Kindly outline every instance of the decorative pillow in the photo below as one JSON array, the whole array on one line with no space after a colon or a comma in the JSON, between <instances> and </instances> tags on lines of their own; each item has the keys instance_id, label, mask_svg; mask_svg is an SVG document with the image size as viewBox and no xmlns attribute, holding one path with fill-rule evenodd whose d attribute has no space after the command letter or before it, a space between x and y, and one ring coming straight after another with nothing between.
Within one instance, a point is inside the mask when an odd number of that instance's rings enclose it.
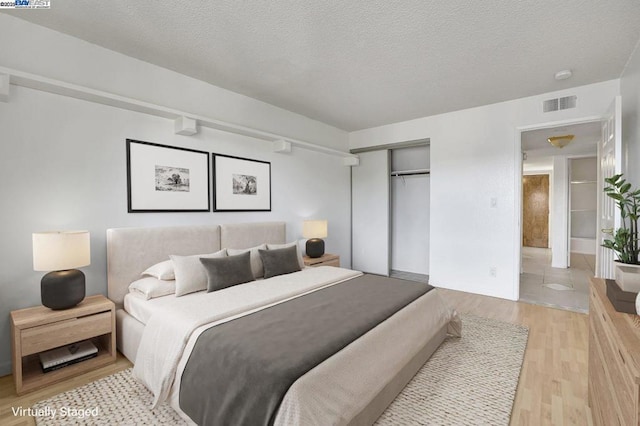
<instances>
[{"instance_id":1,"label":"decorative pillow","mask_svg":"<svg viewBox=\"0 0 640 426\"><path fill-rule=\"evenodd\" d=\"M253 273L251 268L250 257L250 251L243 254L221 258L200 258L200 261L203 265L208 278L207 292L211 292L247 282L254 281Z\"/></svg>"},{"instance_id":2,"label":"decorative pillow","mask_svg":"<svg viewBox=\"0 0 640 426\"><path fill-rule=\"evenodd\" d=\"M280 244L267 244L267 249L269 250L280 249L289 247L294 246L296 247L297 256L300 269L304 269L305 267L302 252L299 247L298 242L290 242L292 243Z\"/></svg>"},{"instance_id":3,"label":"decorative pillow","mask_svg":"<svg viewBox=\"0 0 640 426\"><path fill-rule=\"evenodd\" d=\"M221 258L226 256L227 252L224 249L216 253L185 256L169 255L174 267L176 286L176 297L190 293L207 289L207 285L208 279L204 268L199 258Z\"/></svg>"},{"instance_id":4,"label":"decorative pillow","mask_svg":"<svg viewBox=\"0 0 640 426\"><path fill-rule=\"evenodd\" d=\"M271 250L258 250L264 266L264 278L266 279L275 276L295 272L301 270L297 256L297 247L291 246L286 248Z\"/></svg>"},{"instance_id":5,"label":"decorative pillow","mask_svg":"<svg viewBox=\"0 0 640 426\"><path fill-rule=\"evenodd\" d=\"M146 270L140 275L146 275L154 277L160 280L175 280L174 268L171 260L167 260L153 265Z\"/></svg>"},{"instance_id":6,"label":"decorative pillow","mask_svg":"<svg viewBox=\"0 0 640 426\"><path fill-rule=\"evenodd\" d=\"M258 251L267 249L266 244L261 244L261 245L254 247L246 249L227 249L228 256L233 256L245 253L246 252L250 252L250 256L251 266L253 272L254 278L258 278L263 277L264 273L264 269L260 255Z\"/></svg>"},{"instance_id":7,"label":"decorative pillow","mask_svg":"<svg viewBox=\"0 0 640 426\"><path fill-rule=\"evenodd\" d=\"M129 292L140 294L144 296L147 300L158 297L174 294L176 290L176 284L175 280L161 280L154 277L145 277L131 283L129 287Z\"/></svg>"}]
</instances>

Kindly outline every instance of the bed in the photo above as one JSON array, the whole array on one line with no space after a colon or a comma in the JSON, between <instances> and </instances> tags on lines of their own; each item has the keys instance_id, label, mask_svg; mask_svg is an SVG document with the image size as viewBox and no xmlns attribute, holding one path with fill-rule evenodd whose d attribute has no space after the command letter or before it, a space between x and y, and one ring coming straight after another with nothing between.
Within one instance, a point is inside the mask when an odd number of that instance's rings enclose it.
<instances>
[{"instance_id":1,"label":"bed","mask_svg":"<svg viewBox=\"0 0 640 426\"><path fill-rule=\"evenodd\" d=\"M223 384L218 383L226 371L218 371L210 382L210 391L204 392L194 384L209 368L197 367L197 350L204 345L205 336L216 332L214 343L232 339L228 345L234 346L232 327L243 328L251 321L262 324L266 315L290 317L292 313L277 314L305 303L316 304L325 297L350 300L358 306L367 291L356 290L357 286L378 286L382 289L392 287L395 294L406 287L400 280L364 275L357 271L334 267L306 268L300 271L239 285L219 291L193 293L178 297L170 295L147 300L129 291L129 286L149 266L167 259L169 255L188 255L217 252L222 249L245 249L263 244L285 244L286 231L284 222L267 222L210 226L111 229L107 231L108 275L108 295L117 305L117 347L134 365L134 375L153 392L155 405L167 401L187 422L210 423L215 400L199 403L185 388L198 395L218 392L218 400L235 391L244 400L249 388L259 388L252 377L246 379L253 385L243 388L242 379ZM258 422L252 417L233 417L234 423L287 425L312 424L372 424L449 334L460 336L461 324L456 312L445 304L435 288L403 303L394 312L368 328L352 342L337 347L336 351L287 385L282 397L272 397L276 402L271 415ZM244 375L241 357L227 356L226 362L235 361ZM341 296L345 291L361 291L348 297ZM277 327L263 328L259 335L270 329L277 333ZM196 417L199 406L206 417ZM227 407L227 411L241 411L245 409ZM229 372L231 379L240 376ZM329 324L328 329L340 329ZM350 313L342 321L354 315Z\"/></svg>"}]
</instances>

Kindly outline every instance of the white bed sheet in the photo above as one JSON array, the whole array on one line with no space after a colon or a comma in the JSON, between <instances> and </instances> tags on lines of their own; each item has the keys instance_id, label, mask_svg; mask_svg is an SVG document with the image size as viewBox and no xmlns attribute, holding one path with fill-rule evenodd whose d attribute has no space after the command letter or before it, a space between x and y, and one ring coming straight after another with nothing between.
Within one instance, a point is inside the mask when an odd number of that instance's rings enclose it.
<instances>
[{"instance_id":1,"label":"white bed sheet","mask_svg":"<svg viewBox=\"0 0 640 426\"><path fill-rule=\"evenodd\" d=\"M160 311L169 305L177 299L174 294L146 300L145 297L136 293L127 293L124 298L124 309L128 314L132 316L137 320L146 325L150 317L155 313ZM197 293L193 293L194 296Z\"/></svg>"}]
</instances>

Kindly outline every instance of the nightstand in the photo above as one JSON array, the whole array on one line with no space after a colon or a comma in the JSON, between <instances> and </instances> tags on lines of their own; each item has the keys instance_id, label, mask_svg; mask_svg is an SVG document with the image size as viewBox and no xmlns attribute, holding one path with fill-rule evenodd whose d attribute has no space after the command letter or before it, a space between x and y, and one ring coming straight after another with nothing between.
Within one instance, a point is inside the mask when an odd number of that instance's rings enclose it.
<instances>
[{"instance_id":1,"label":"nightstand","mask_svg":"<svg viewBox=\"0 0 640 426\"><path fill-rule=\"evenodd\" d=\"M326 253L322 256L317 258L313 258L306 256L303 257L304 262L305 266L315 267L322 266L331 266L340 267L340 259L339 255Z\"/></svg>"},{"instance_id":2,"label":"nightstand","mask_svg":"<svg viewBox=\"0 0 640 426\"><path fill-rule=\"evenodd\" d=\"M54 310L41 306L12 311L10 315L11 320L13 375L17 395L19 395L86 372L116 361L115 306L113 302L101 295L87 297L75 307L64 310ZM46 373L42 372L38 356L40 352L81 341L89 339L99 348L97 357Z\"/></svg>"}]
</instances>

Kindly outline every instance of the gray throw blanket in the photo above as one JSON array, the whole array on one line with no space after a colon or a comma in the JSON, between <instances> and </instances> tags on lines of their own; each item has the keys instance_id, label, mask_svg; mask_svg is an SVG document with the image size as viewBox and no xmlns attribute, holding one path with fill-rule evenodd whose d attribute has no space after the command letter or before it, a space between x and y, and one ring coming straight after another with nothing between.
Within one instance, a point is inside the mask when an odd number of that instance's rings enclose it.
<instances>
[{"instance_id":1,"label":"gray throw blanket","mask_svg":"<svg viewBox=\"0 0 640 426\"><path fill-rule=\"evenodd\" d=\"M200 425L272 425L285 394L291 385L304 374L351 343L407 305L433 288L426 284L372 275L364 275L210 328L200 335L193 349L182 376L179 400L181 409Z\"/></svg>"}]
</instances>

